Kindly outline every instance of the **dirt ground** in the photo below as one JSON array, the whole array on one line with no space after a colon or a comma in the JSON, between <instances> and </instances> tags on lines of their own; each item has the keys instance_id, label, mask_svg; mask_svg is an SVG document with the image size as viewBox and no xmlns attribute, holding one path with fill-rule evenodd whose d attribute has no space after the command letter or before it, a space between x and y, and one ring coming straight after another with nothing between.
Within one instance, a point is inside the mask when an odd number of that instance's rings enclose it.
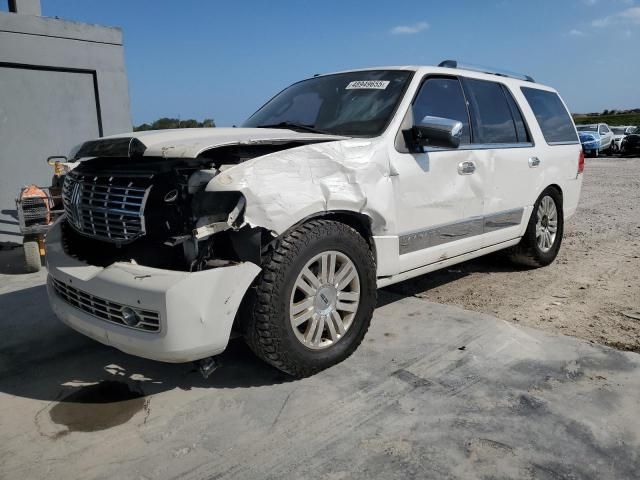
<instances>
[{"instance_id":1,"label":"dirt ground","mask_svg":"<svg viewBox=\"0 0 640 480\"><path fill-rule=\"evenodd\" d=\"M640 159L602 158L587 160L582 193L578 211L565 225L565 235L558 259L547 268L516 270L498 254L472 261L387 288L386 291L412 295L440 303L459 305L466 309L494 315L508 321L552 332L574 336L620 349L640 352L640 173Z\"/></svg>"}]
</instances>

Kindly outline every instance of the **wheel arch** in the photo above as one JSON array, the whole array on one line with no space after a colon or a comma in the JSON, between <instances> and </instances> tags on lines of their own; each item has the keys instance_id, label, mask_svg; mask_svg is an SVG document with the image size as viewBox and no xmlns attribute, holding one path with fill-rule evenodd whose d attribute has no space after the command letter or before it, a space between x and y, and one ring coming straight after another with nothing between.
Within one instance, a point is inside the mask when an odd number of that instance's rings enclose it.
<instances>
[{"instance_id":1,"label":"wheel arch","mask_svg":"<svg viewBox=\"0 0 640 480\"><path fill-rule=\"evenodd\" d=\"M293 229L312 220L324 219L336 221L348 225L361 235L369 245L375 260L377 257L375 243L373 239L373 228L372 230L373 219L368 215L360 212L349 210L328 210L310 215L304 218L289 228Z\"/></svg>"},{"instance_id":2,"label":"wheel arch","mask_svg":"<svg viewBox=\"0 0 640 480\"><path fill-rule=\"evenodd\" d=\"M556 190L562 200L564 201L563 192L562 187L559 185L555 183L549 185L542 190L538 196L539 199L540 195L549 188Z\"/></svg>"},{"instance_id":3,"label":"wheel arch","mask_svg":"<svg viewBox=\"0 0 640 480\"><path fill-rule=\"evenodd\" d=\"M531 218L535 213L535 205L541 197L543 193L549 189L555 190L564 204L563 188L557 183L552 183L547 185L543 188L539 190L538 194L533 200L531 204L531 210L527 217L525 217L527 222L524 227L525 228Z\"/></svg>"}]
</instances>

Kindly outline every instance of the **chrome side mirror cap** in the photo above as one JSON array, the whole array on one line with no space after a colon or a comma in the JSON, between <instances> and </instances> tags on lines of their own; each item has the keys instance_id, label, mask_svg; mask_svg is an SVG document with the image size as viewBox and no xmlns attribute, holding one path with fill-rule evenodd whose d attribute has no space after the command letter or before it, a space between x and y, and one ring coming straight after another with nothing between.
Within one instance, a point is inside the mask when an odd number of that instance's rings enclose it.
<instances>
[{"instance_id":1,"label":"chrome side mirror cap","mask_svg":"<svg viewBox=\"0 0 640 480\"><path fill-rule=\"evenodd\" d=\"M404 138L410 151L415 152L422 152L424 147L458 148L460 144L463 128L462 122L446 118L430 116L426 116L418 123L410 129L403 131Z\"/></svg>"}]
</instances>

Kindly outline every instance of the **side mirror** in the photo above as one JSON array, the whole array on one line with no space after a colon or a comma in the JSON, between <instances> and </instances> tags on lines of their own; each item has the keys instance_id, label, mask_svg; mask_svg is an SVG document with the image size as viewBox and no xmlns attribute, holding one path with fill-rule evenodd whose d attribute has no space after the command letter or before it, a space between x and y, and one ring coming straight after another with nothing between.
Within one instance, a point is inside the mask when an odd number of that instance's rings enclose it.
<instances>
[{"instance_id":1,"label":"side mirror","mask_svg":"<svg viewBox=\"0 0 640 480\"><path fill-rule=\"evenodd\" d=\"M440 117L426 116L418 123L410 129L402 131L409 150L412 151L423 152L422 148L426 146L434 147L455 148L459 147L462 134L463 126L462 122L455 120Z\"/></svg>"}]
</instances>

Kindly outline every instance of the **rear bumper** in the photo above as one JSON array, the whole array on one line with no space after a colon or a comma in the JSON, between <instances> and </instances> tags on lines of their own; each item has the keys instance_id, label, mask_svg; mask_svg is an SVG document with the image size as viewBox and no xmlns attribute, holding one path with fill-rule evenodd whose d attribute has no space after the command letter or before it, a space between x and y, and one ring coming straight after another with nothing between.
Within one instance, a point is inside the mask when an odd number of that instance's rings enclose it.
<instances>
[{"instance_id":1,"label":"rear bumper","mask_svg":"<svg viewBox=\"0 0 640 480\"><path fill-rule=\"evenodd\" d=\"M47 235L47 265L49 272L47 288L52 309L63 322L80 333L130 354L155 360L175 363L192 361L221 353L226 348L235 316L243 296L261 269L254 264L248 262L232 266L191 273L156 269L128 263L115 263L105 268L89 265L67 255L62 248L60 222L56 222ZM87 309L71 304L56 292L53 279L83 293L124 306L158 312L160 327L158 332L144 331L113 323L91 314Z\"/></svg>"}]
</instances>

